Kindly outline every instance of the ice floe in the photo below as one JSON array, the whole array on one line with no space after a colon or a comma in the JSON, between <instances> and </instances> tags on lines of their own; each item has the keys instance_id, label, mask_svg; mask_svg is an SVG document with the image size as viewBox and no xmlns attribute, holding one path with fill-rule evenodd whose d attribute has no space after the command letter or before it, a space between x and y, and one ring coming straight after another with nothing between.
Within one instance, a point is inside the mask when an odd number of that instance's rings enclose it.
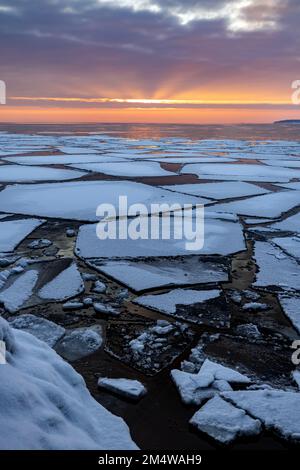
<instances>
[{"instance_id":1,"label":"ice floe","mask_svg":"<svg viewBox=\"0 0 300 470\"><path fill-rule=\"evenodd\" d=\"M45 222L44 220L34 219L18 219L20 220L0 221L0 252L10 252L14 250L25 238L37 228Z\"/></svg>"},{"instance_id":2,"label":"ice floe","mask_svg":"<svg viewBox=\"0 0 300 470\"><path fill-rule=\"evenodd\" d=\"M134 291L139 291L148 290L157 287L162 287L182 285L205 284L223 282L228 281L228 266L219 262L200 260L198 256L192 257L183 257L174 259L162 258L135 261L126 260L112 261L90 260L89 264L100 272L127 286Z\"/></svg>"},{"instance_id":3,"label":"ice floe","mask_svg":"<svg viewBox=\"0 0 300 470\"><path fill-rule=\"evenodd\" d=\"M263 195L256 196L245 200L215 205L213 210L232 213L249 216L271 218L278 218L284 213L300 205L300 191L284 191Z\"/></svg>"},{"instance_id":4,"label":"ice floe","mask_svg":"<svg viewBox=\"0 0 300 470\"><path fill-rule=\"evenodd\" d=\"M232 390L230 383L237 384L250 384L250 379L239 372L206 359L197 373L192 373L175 369L171 371L171 376L183 402L186 404L200 405L204 401L217 395L221 392L224 391Z\"/></svg>"},{"instance_id":5,"label":"ice floe","mask_svg":"<svg viewBox=\"0 0 300 470\"><path fill-rule=\"evenodd\" d=\"M290 237L272 238L272 242L279 246L279 247L290 255L296 258L300 258L300 237Z\"/></svg>"},{"instance_id":6,"label":"ice floe","mask_svg":"<svg viewBox=\"0 0 300 470\"><path fill-rule=\"evenodd\" d=\"M30 270L24 273L23 273L8 287L3 290L0 294L0 301L10 313L14 313L24 306L25 303L29 300L33 293L33 290L37 282L38 278L38 272L35 270Z\"/></svg>"},{"instance_id":7,"label":"ice floe","mask_svg":"<svg viewBox=\"0 0 300 470\"><path fill-rule=\"evenodd\" d=\"M220 397L216 396L211 399L194 414L190 421L190 423L200 431L205 433L217 441L223 444L228 444L234 441L236 438L244 436L252 436L260 434L261 430L261 422L248 416L244 410L237 408Z\"/></svg>"},{"instance_id":8,"label":"ice floe","mask_svg":"<svg viewBox=\"0 0 300 470\"><path fill-rule=\"evenodd\" d=\"M276 168L268 166L252 164L228 164L189 164L184 166L181 171L182 174L195 174L201 179L227 180L267 182L287 182L296 177L295 172L298 170L283 168Z\"/></svg>"},{"instance_id":9,"label":"ice floe","mask_svg":"<svg viewBox=\"0 0 300 470\"><path fill-rule=\"evenodd\" d=\"M40 340L46 342L50 347L54 347L57 342L64 336L65 332L65 328L62 327L49 320L30 314L25 314L19 316L15 318L10 322L10 326L13 328L28 332Z\"/></svg>"},{"instance_id":10,"label":"ice floe","mask_svg":"<svg viewBox=\"0 0 300 470\"><path fill-rule=\"evenodd\" d=\"M108 378L102 377L98 379L98 387L115 393L123 397L132 399L136 401L141 399L148 392L144 385L140 382L136 380L129 379L123 378Z\"/></svg>"},{"instance_id":11,"label":"ice floe","mask_svg":"<svg viewBox=\"0 0 300 470\"><path fill-rule=\"evenodd\" d=\"M68 298L73 297L84 291L84 284L81 276L75 263L72 263L68 268L64 270L48 283L43 286L40 290L38 294L41 299L46 299L57 300L62 301Z\"/></svg>"},{"instance_id":12,"label":"ice floe","mask_svg":"<svg viewBox=\"0 0 300 470\"><path fill-rule=\"evenodd\" d=\"M285 314L289 319L299 334L300 334L300 296L294 295L296 294L292 295L287 293L285 294L279 294L278 298L281 306Z\"/></svg>"},{"instance_id":13,"label":"ice floe","mask_svg":"<svg viewBox=\"0 0 300 470\"><path fill-rule=\"evenodd\" d=\"M205 212L204 235L204 246L197 249L187 250L187 244L188 240L184 236L180 239L171 238L154 240L150 238L146 239L112 239L100 240L97 236L96 231L97 225L90 224L81 226L79 230L75 251L77 255L83 258L101 258L105 259L124 258L141 258L161 256L170 257L193 254L212 255L227 255L241 251L245 249L245 242L242 227L237 220L229 215ZM174 218L171 219L171 234L174 233ZM106 224L114 224L114 220Z\"/></svg>"},{"instance_id":14,"label":"ice floe","mask_svg":"<svg viewBox=\"0 0 300 470\"><path fill-rule=\"evenodd\" d=\"M36 165L38 166L43 165L67 165L83 163L106 163L119 162L124 161L124 159L103 155L81 154L76 155L52 155L36 156L16 157L12 157L2 158L2 160L12 163L29 166Z\"/></svg>"},{"instance_id":15,"label":"ice floe","mask_svg":"<svg viewBox=\"0 0 300 470\"><path fill-rule=\"evenodd\" d=\"M266 428L276 431L284 438L299 441L300 439L300 393L288 392L277 390L260 390L254 391L242 391L226 392L222 394L225 398L247 412L252 416L262 421Z\"/></svg>"},{"instance_id":16,"label":"ice floe","mask_svg":"<svg viewBox=\"0 0 300 470\"><path fill-rule=\"evenodd\" d=\"M160 204L164 203L171 204L177 203L182 204L199 204L198 198L192 196L184 195L165 190L140 183L124 181L83 181L76 182L17 185L9 186L0 192L0 211L7 212L14 212L20 214L33 215L42 215L47 217L80 220L85 221L96 221L100 218L96 216L97 207L102 203L111 204L117 209L119 206L119 196L127 196L128 200L128 206L138 203L146 205L150 212L151 204Z\"/></svg>"},{"instance_id":17,"label":"ice floe","mask_svg":"<svg viewBox=\"0 0 300 470\"><path fill-rule=\"evenodd\" d=\"M1 165L0 180L2 182L23 182L46 181L57 181L77 179L80 178L86 174L85 172L73 170L65 169L47 168L43 168L32 166L31 167L18 165Z\"/></svg>"},{"instance_id":18,"label":"ice floe","mask_svg":"<svg viewBox=\"0 0 300 470\"><path fill-rule=\"evenodd\" d=\"M212 290L176 289L166 293L151 295L147 295L134 299L134 303L186 321L198 324L203 324L212 325L216 327L222 327L229 326L229 313L224 296L221 296L222 292L218 289Z\"/></svg>"},{"instance_id":19,"label":"ice floe","mask_svg":"<svg viewBox=\"0 0 300 470\"><path fill-rule=\"evenodd\" d=\"M162 186L163 188L182 193L196 196L200 196L217 200L243 197L248 196L252 196L264 194L270 192L265 189L255 185L244 182L234 182L236 183L228 182L219 183L211 183L189 184Z\"/></svg>"},{"instance_id":20,"label":"ice floe","mask_svg":"<svg viewBox=\"0 0 300 470\"><path fill-rule=\"evenodd\" d=\"M78 169L101 173L114 176L131 177L149 177L170 176L174 176L174 172L168 171L161 168L160 164L156 162L138 162L140 161L128 162L123 163L87 163L72 165L71 166Z\"/></svg>"},{"instance_id":21,"label":"ice floe","mask_svg":"<svg viewBox=\"0 0 300 470\"><path fill-rule=\"evenodd\" d=\"M259 242L258 240L255 244L254 257L258 266L258 271L256 275L256 281L254 282L254 286L259 287L277 287L283 289L288 288L300 290L300 265L292 258L286 255L278 248L267 242Z\"/></svg>"},{"instance_id":22,"label":"ice floe","mask_svg":"<svg viewBox=\"0 0 300 470\"><path fill-rule=\"evenodd\" d=\"M0 340L5 341L7 350L7 364L1 367L0 395L2 405L0 411L0 426L3 431L0 436L0 449L5 450L81 450L138 449L130 437L128 428L122 419L113 415L93 399L87 389L82 377L76 373L74 369L60 358L55 352L44 343L25 332L17 330L12 330L4 320L0 318Z\"/></svg>"},{"instance_id":23,"label":"ice floe","mask_svg":"<svg viewBox=\"0 0 300 470\"><path fill-rule=\"evenodd\" d=\"M298 213L289 217L282 221L274 223L274 224L269 226L268 228L272 231L272 230L285 231L289 231L300 234L300 212L298 212Z\"/></svg>"},{"instance_id":24,"label":"ice floe","mask_svg":"<svg viewBox=\"0 0 300 470\"><path fill-rule=\"evenodd\" d=\"M95 352L102 346L103 340L102 334L102 330L101 326L95 325L97 326L79 328L67 331L64 337L56 344L55 348L58 353L63 357L69 361L74 361L80 359L89 355Z\"/></svg>"}]
</instances>

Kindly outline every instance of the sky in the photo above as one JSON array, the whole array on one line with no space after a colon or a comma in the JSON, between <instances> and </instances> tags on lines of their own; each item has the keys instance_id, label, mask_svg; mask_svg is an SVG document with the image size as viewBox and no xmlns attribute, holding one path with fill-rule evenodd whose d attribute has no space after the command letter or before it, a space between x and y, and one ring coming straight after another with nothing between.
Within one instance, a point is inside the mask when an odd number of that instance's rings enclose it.
<instances>
[{"instance_id":1,"label":"sky","mask_svg":"<svg viewBox=\"0 0 300 470\"><path fill-rule=\"evenodd\" d=\"M300 77L300 0L0 0L0 79L6 82L7 100L6 105L0 105L0 122L126 122L187 123L210 124L215 123L270 122L281 119L300 118L300 104L292 104L292 83Z\"/></svg>"}]
</instances>

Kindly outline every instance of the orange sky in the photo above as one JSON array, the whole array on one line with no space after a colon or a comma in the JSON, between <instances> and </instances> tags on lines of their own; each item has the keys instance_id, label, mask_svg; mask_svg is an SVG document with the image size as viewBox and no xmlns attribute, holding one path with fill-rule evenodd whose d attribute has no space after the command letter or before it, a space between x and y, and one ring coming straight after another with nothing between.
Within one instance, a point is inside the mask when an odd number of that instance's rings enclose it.
<instances>
[{"instance_id":1,"label":"orange sky","mask_svg":"<svg viewBox=\"0 0 300 470\"><path fill-rule=\"evenodd\" d=\"M100 109L51 107L52 108L34 107L22 107L0 106L0 122L35 123L69 123L84 122L126 122L149 123L192 123L209 124L222 123L226 124L235 123L249 123L247 122L260 123L270 122L287 118L292 119L300 119L300 106L288 111L279 109L248 109L250 108L236 109L221 108L213 109L208 108L194 109L185 108L141 109L130 108L118 109L104 108Z\"/></svg>"}]
</instances>

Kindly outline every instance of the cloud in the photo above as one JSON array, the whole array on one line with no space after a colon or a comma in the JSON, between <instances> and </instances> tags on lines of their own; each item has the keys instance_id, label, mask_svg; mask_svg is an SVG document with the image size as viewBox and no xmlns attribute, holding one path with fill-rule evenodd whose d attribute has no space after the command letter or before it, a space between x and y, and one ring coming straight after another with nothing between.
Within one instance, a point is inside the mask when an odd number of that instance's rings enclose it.
<instances>
[{"instance_id":1,"label":"cloud","mask_svg":"<svg viewBox=\"0 0 300 470\"><path fill-rule=\"evenodd\" d=\"M98 5L115 9L128 9L134 12L148 12L173 17L177 20L180 25L184 26L197 21L210 21L223 20L226 24L227 30L231 32L237 32L275 29L279 26L280 14L284 0L234 0L218 2L212 2L198 1L194 2L184 1L156 0L158 1L144 0L98 0Z\"/></svg>"},{"instance_id":2,"label":"cloud","mask_svg":"<svg viewBox=\"0 0 300 470\"><path fill-rule=\"evenodd\" d=\"M1 79L7 82L9 96L20 96L101 98L105 97L127 99L166 99L218 101L231 101L234 94L239 101L263 101L272 102L289 99L290 83L298 78L300 41L299 22L299 0L280 1L274 0L140 0L10 0L10 7L18 15L0 9L0 49ZM8 6L0 0L0 6Z\"/></svg>"}]
</instances>

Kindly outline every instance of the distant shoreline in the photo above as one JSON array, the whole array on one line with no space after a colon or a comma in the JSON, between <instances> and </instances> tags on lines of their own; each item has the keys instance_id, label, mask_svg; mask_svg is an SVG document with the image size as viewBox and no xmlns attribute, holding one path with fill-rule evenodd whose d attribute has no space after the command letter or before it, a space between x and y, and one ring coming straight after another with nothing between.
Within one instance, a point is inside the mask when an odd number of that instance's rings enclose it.
<instances>
[{"instance_id":1,"label":"distant shoreline","mask_svg":"<svg viewBox=\"0 0 300 470\"><path fill-rule=\"evenodd\" d=\"M299 120L292 119L290 120L285 120L275 121L274 124L298 124L299 126L300 122L300 118Z\"/></svg>"}]
</instances>

